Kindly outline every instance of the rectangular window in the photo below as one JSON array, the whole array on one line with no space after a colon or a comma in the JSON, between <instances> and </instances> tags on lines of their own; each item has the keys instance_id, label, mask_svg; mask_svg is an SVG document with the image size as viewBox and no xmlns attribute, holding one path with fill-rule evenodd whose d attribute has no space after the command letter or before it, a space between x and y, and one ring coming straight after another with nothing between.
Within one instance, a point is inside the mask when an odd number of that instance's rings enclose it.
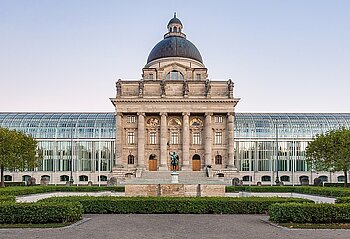
<instances>
[{"instance_id":1,"label":"rectangular window","mask_svg":"<svg viewBox=\"0 0 350 239\"><path fill-rule=\"evenodd\" d=\"M195 145L199 145L201 142L200 137L200 133L198 132L194 132L192 135L192 144Z\"/></svg>"},{"instance_id":2,"label":"rectangular window","mask_svg":"<svg viewBox=\"0 0 350 239\"><path fill-rule=\"evenodd\" d=\"M128 144L135 144L135 133L133 132L128 132L127 135L127 140Z\"/></svg>"},{"instance_id":3,"label":"rectangular window","mask_svg":"<svg viewBox=\"0 0 350 239\"><path fill-rule=\"evenodd\" d=\"M127 123L135 123L136 121L136 116L127 116Z\"/></svg>"},{"instance_id":4,"label":"rectangular window","mask_svg":"<svg viewBox=\"0 0 350 239\"><path fill-rule=\"evenodd\" d=\"M149 79L153 79L153 75L154 76L152 72L150 75L149 73Z\"/></svg>"},{"instance_id":5,"label":"rectangular window","mask_svg":"<svg viewBox=\"0 0 350 239\"><path fill-rule=\"evenodd\" d=\"M150 132L149 137L149 144L153 144L151 145L157 144L157 141L156 132Z\"/></svg>"},{"instance_id":6,"label":"rectangular window","mask_svg":"<svg viewBox=\"0 0 350 239\"><path fill-rule=\"evenodd\" d=\"M177 132L171 132L171 138L170 143L173 144L179 144L179 133Z\"/></svg>"},{"instance_id":7,"label":"rectangular window","mask_svg":"<svg viewBox=\"0 0 350 239\"><path fill-rule=\"evenodd\" d=\"M196 79L199 80L201 79L201 74L196 74Z\"/></svg>"},{"instance_id":8,"label":"rectangular window","mask_svg":"<svg viewBox=\"0 0 350 239\"><path fill-rule=\"evenodd\" d=\"M221 145L222 143L222 132L215 132L215 136L214 141L216 145Z\"/></svg>"},{"instance_id":9,"label":"rectangular window","mask_svg":"<svg viewBox=\"0 0 350 239\"><path fill-rule=\"evenodd\" d=\"M215 123L223 123L223 116L215 116Z\"/></svg>"}]
</instances>

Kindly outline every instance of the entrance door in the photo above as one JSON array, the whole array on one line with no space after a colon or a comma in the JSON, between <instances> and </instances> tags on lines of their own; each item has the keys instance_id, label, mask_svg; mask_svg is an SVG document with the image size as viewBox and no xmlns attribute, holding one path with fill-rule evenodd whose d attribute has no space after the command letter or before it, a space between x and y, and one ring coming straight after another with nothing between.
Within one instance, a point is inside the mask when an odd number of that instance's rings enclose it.
<instances>
[{"instance_id":1,"label":"entrance door","mask_svg":"<svg viewBox=\"0 0 350 239\"><path fill-rule=\"evenodd\" d=\"M151 156L150 154L149 161L149 171L157 171L157 160L156 155L152 154Z\"/></svg>"},{"instance_id":2,"label":"entrance door","mask_svg":"<svg viewBox=\"0 0 350 239\"><path fill-rule=\"evenodd\" d=\"M192 158L192 170L195 171L200 171L201 169L201 163L200 156L197 154L195 154Z\"/></svg>"}]
</instances>

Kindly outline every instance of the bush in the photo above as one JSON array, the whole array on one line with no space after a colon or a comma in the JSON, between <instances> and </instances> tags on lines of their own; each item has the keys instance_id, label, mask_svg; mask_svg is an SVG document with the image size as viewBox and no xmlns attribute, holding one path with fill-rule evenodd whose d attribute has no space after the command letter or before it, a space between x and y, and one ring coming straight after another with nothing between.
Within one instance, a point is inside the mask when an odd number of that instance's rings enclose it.
<instances>
[{"instance_id":1,"label":"bush","mask_svg":"<svg viewBox=\"0 0 350 239\"><path fill-rule=\"evenodd\" d=\"M0 223L4 224L27 223L39 224L40 223L56 223L73 222L81 219L83 211L82 205L78 203L68 202L70 203L59 202L61 203L4 203L0 204Z\"/></svg>"},{"instance_id":2,"label":"bush","mask_svg":"<svg viewBox=\"0 0 350 239\"><path fill-rule=\"evenodd\" d=\"M350 197L339 197L336 199L336 203L339 204L346 203L350 203Z\"/></svg>"},{"instance_id":3,"label":"bush","mask_svg":"<svg viewBox=\"0 0 350 239\"><path fill-rule=\"evenodd\" d=\"M350 196L350 188L335 188L327 187L307 186L227 186L226 188L226 192L237 192L241 191L254 192L292 192L304 194L318 195L322 196L339 197L343 197Z\"/></svg>"},{"instance_id":4,"label":"bush","mask_svg":"<svg viewBox=\"0 0 350 239\"><path fill-rule=\"evenodd\" d=\"M11 195L15 196L33 194L43 193L56 192L92 192L105 191L124 192L125 188L125 187L121 186L115 187L117 186L109 187L87 186L35 186L31 187L18 187L0 188L0 196L3 195Z\"/></svg>"},{"instance_id":5,"label":"bush","mask_svg":"<svg viewBox=\"0 0 350 239\"><path fill-rule=\"evenodd\" d=\"M274 222L281 223L343 223L350 222L350 204L313 204L307 203L303 204L297 203L282 203L280 204L274 204L269 207L270 220Z\"/></svg>"},{"instance_id":6,"label":"bush","mask_svg":"<svg viewBox=\"0 0 350 239\"><path fill-rule=\"evenodd\" d=\"M15 202L16 200L15 196L0 196L0 203L7 202Z\"/></svg>"},{"instance_id":7,"label":"bush","mask_svg":"<svg viewBox=\"0 0 350 239\"><path fill-rule=\"evenodd\" d=\"M8 187L21 186L25 186L25 182L5 182L5 186Z\"/></svg>"},{"instance_id":8,"label":"bush","mask_svg":"<svg viewBox=\"0 0 350 239\"><path fill-rule=\"evenodd\" d=\"M84 209L84 213L101 214L123 214L128 213L151 214L170 214L174 213L179 214L260 214L265 213L268 209L269 205L276 203L295 202L310 202L309 200L294 198L256 198L252 197L246 198L205 197L194 198L176 197L101 197L79 196L75 196L71 197L54 197L41 200L44 202L78 202L82 204Z\"/></svg>"}]
</instances>

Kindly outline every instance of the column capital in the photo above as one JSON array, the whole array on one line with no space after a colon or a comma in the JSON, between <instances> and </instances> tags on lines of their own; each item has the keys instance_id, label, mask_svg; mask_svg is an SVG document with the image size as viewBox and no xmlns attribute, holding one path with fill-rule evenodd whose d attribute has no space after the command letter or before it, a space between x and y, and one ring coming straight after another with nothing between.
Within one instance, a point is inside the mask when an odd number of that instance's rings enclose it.
<instances>
[{"instance_id":1,"label":"column capital","mask_svg":"<svg viewBox=\"0 0 350 239\"><path fill-rule=\"evenodd\" d=\"M116 112L115 115L118 116L123 116L123 113L121 112Z\"/></svg>"},{"instance_id":2,"label":"column capital","mask_svg":"<svg viewBox=\"0 0 350 239\"><path fill-rule=\"evenodd\" d=\"M169 114L165 112L160 112L159 115L162 116L167 116Z\"/></svg>"},{"instance_id":3,"label":"column capital","mask_svg":"<svg viewBox=\"0 0 350 239\"><path fill-rule=\"evenodd\" d=\"M190 113L188 112L183 112L182 115L185 116L190 116Z\"/></svg>"},{"instance_id":4,"label":"column capital","mask_svg":"<svg viewBox=\"0 0 350 239\"><path fill-rule=\"evenodd\" d=\"M206 111L205 116L213 116L213 113L211 112L207 112Z\"/></svg>"},{"instance_id":5,"label":"column capital","mask_svg":"<svg viewBox=\"0 0 350 239\"><path fill-rule=\"evenodd\" d=\"M145 113L143 112L138 112L137 115L140 116L145 116Z\"/></svg>"},{"instance_id":6,"label":"column capital","mask_svg":"<svg viewBox=\"0 0 350 239\"><path fill-rule=\"evenodd\" d=\"M235 112L228 112L227 114L228 118L230 116L234 116L235 114Z\"/></svg>"}]
</instances>

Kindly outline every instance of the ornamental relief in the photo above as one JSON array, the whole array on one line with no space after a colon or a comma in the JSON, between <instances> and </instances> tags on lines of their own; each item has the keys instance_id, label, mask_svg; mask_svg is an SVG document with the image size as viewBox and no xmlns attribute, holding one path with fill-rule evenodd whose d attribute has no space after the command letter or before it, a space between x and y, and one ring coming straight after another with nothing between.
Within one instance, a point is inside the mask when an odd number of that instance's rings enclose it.
<instances>
[{"instance_id":1,"label":"ornamental relief","mask_svg":"<svg viewBox=\"0 0 350 239\"><path fill-rule=\"evenodd\" d=\"M147 126L150 127L157 127L161 124L159 124L159 119L154 117L153 117L147 120Z\"/></svg>"},{"instance_id":2,"label":"ornamental relief","mask_svg":"<svg viewBox=\"0 0 350 239\"><path fill-rule=\"evenodd\" d=\"M196 117L194 118L192 118L190 122L190 126L192 127L199 128L197 127L201 127L203 126L203 122L200 118Z\"/></svg>"},{"instance_id":3,"label":"ornamental relief","mask_svg":"<svg viewBox=\"0 0 350 239\"><path fill-rule=\"evenodd\" d=\"M171 127L181 127L182 125L181 121L179 120L181 119L175 118L171 118L168 122L168 126Z\"/></svg>"}]
</instances>

